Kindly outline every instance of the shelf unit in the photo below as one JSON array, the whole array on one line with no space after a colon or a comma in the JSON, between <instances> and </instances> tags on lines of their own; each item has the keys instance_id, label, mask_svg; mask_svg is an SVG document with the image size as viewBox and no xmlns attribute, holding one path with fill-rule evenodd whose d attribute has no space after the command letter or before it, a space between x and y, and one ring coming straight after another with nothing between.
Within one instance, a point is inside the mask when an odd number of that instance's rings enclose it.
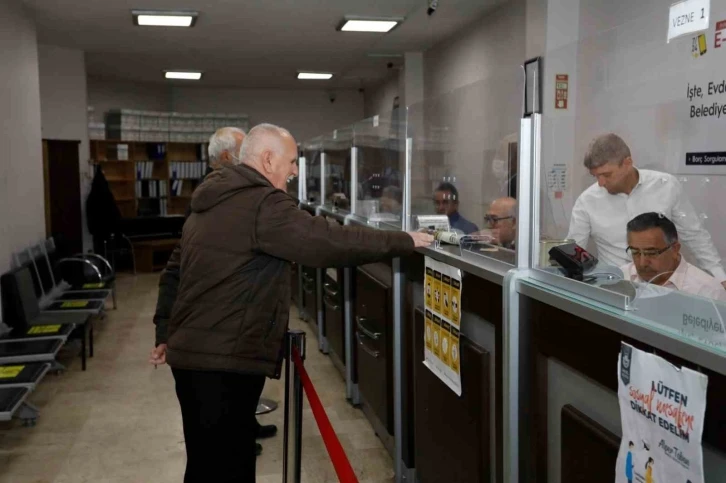
<instances>
[{"instance_id":1,"label":"shelf unit","mask_svg":"<svg viewBox=\"0 0 726 483\"><path fill-rule=\"evenodd\" d=\"M172 195L175 179L169 167L190 163L202 163L205 167L207 163L206 155L207 143L147 142L111 140L92 140L90 144L92 162L99 164L108 182L122 217L129 218L140 216L155 216L172 215L184 215L191 201L191 195L203 177L205 169L197 169L198 176L183 178L180 196ZM161 196L161 188L157 188L156 196L140 193L136 182L146 183L157 181L157 187L166 184L165 195ZM151 175L139 179L137 169L138 163L153 163ZM127 146L127 159L118 159L123 150L119 151L119 147ZM182 163L177 165L171 163ZM166 210L162 208L165 204Z\"/></svg>"}]
</instances>

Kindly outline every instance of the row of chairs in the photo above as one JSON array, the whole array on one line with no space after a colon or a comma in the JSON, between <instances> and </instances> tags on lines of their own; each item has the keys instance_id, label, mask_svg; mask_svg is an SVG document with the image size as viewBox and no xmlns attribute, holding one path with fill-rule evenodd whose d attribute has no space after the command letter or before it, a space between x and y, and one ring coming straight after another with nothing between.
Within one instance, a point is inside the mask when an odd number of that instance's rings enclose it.
<instances>
[{"instance_id":1,"label":"row of chairs","mask_svg":"<svg viewBox=\"0 0 726 483\"><path fill-rule=\"evenodd\" d=\"M0 291L3 326L0 332L0 421L7 421L15 417L23 420L26 425L35 425L39 410L27 401L28 397L49 371L61 372L64 368L57 360L58 353L69 340L80 339L82 370L86 371L87 357L93 357L93 323L104 316L106 301L110 296L116 309L115 274L111 266L104 258L94 254L77 254L70 257L60 257L51 237L14 255L15 267L0 277Z\"/></svg>"}]
</instances>

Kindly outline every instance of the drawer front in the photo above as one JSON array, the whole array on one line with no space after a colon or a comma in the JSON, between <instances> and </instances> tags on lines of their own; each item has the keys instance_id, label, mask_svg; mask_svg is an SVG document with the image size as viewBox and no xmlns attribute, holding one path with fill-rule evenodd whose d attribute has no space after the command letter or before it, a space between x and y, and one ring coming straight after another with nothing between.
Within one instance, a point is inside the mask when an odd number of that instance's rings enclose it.
<instances>
[{"instance_id":1,"label":"drawer front","mask_svg":"<svg viewBox=\"0 0 726 483\"><path fill-rule=\"evenodd\" d=\"M303 298L302 304L309 317L316 321L317 315L317 305L316 276L315 269L305 267L301 267L302 272Z\"/></svg>"},{"instance_id":2,"label":"drawer front","mask_svg":"<svg viewBox=\"0 0 726 483\"><path fill-rule=\"evenodd\" d=\"M331 349L344 364L345 362L345 332L343 307L344 303L344 299L342 291L342 285L337 282L332 278L326 275L326 279L324 283L323 299L325 314L326 335ZM342 270L336 270L337 275L337 280L342 280Z\"/></svg>"},{"instance_id":3,"label":"drawer front","mask_svg":"<svg viewBox=\"0 0 726 483\"><path fill-rule=\"evenodd\" d=\"M393 431L393 399L392 346L389 337L392 320L390 320L390 307L391 287L359 267L356 274L356 299L354 324L357 355L357 368L359 389L362 395L371 406L376 415L392 435Z\"/></svg>"},{"instance_id":4,"label":"drawer front","mask_svg":"<svg viewBox=\"0 0 726 483\"><path fill-rule=\"evenodd\" d=\"M373 411L387 429L392 434L392 387L392 376L387 369L387 362L385 351L381 351L375 348L374 341L357 331L356 336L356 342L358 358L358 383L361 394L370 405Z\"/></svg>"}]
</instances>

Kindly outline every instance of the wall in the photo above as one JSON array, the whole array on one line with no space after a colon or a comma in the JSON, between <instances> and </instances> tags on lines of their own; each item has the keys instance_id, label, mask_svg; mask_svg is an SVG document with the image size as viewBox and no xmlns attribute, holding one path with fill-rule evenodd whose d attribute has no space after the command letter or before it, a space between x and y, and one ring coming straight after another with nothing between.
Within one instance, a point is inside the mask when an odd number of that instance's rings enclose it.
<instances>
[{"instance_id":1,"label":"wall","mask_svg":"<svg viewBox=\"0 0 726 483\"><path fill-rule=\"evenodd\" d=\"M45 227L39 82L36 32L34 20L18 1L0 2L0 64L0 91L6 95L0 96L0 110L3 114L0 125L0 273L4 273L11 267L12 253L44 238Z\"/></svg>"},{"instance_id":2,"label":"wall","mask_svg":"<svg viewBox=\"0 0 726 483\"><path fill-rule=\"evenodd\" d=\"M85 201L89 191L92 178L92 169L89 165L89 146L87 122L87 91L84 52L40 44L38 48L41 107L41 130L43 139L64 140L79 140L79 171L81 191L81 205L84 251L92 248L92 238L87 228L85 212Z\"/></svg>"},{"instance_id":3,"label":"wall","mask_svg":"<svg viewBox=\"0 0 726 483\"><path fill-rule=\"evenodd\" d=\"M387 78L377 85L366 89L364 104L364 117L367 118L377 115L383 114L391 111L393 107L393 101L396 96L404 97L400 91L400 78L404 73L403 68L392 73Z\"/></svg>"},{"instance_id":4,"label":"wall","mask_svg":"<svg viewBox=\"0 0 726 483\"><path fill-rule=\"evenodd\" d=\"M562 198L556 200L550 195L544 206L545 227L548 235L558 237L566 234L572 205L579 194L594 182L581 163L586 149L593 137L605 132L615 132L628 141L636 166L677 174L685 193L711 235L722 256L726 254L726 214L721 206L726 179L726 168L722 166L689 166L685 164L686 152L726 151L723 141L724 117L690 118L691 108L726 104L726 93L708 95L707 90L710 80L718 84L726 78L726 47L715 48L715 23L726 18L726 4L712 3L710 28L705 33L708 51L702 56L692 54L693 34L666 43L669 3L656 0L637 2L602 0L552 0L548 7L548 32L544 103L543 162L547 171L557 162L567 168L569 186ZM554 110L554 78L555 74L570 74L569 109ZM703 97L691 101L686 97L687 87L695 84L703 88Z\"/></svg>"},{"instance_id":5,"label":"wall","mask_svg":"<svg viewBox=\"0 0 726 483\"><path fill-rule=\"evenodd\" d=\"M171 92L168 86L157 84L142 84L89 77L87 81L87 89L88 105L94 108L93 116L96 122L104 122L104 113L109 110L122 108L126 109L160 111L171 111Z\"/></svg>"},{"instance_id":6,"label":"wall","mask_svg":"<svg viewBox=\"0 0 726 483\"><path fill-rule=\"evenodd\" d=\"M331 102L329 94L323 90L214 89L201 87L167 86L155 84L139 84L107 81L102 79L88 79L88 104L94 106L97 119L102 119L102 114L109 109L119 108L198 113L218 112L225 113L243 113L249 115L251 126L263 122L275 123L289 129L299 142L353 123L363 117L363 95L356 90L336 91L335 102Z\"/></svg>"}]
</instances>

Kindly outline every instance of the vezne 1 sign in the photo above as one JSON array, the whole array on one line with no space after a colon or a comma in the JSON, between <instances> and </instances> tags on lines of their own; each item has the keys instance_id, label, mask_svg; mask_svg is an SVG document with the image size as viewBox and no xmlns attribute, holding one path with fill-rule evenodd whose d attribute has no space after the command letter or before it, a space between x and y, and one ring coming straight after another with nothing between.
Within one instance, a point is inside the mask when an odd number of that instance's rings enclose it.
<instances>
[{"instance_id":1,"label":"vezne 1 sign","mask_svg":"<svg viewBox=\"0 0 726 483\"><path fill-rule=\"evenodd\" d=\"M699 31L706 30L709 24L710 0L686 0L673 4L670 8L668 31L668 41L684 35Z\"/></svg>"}]
</instances>

